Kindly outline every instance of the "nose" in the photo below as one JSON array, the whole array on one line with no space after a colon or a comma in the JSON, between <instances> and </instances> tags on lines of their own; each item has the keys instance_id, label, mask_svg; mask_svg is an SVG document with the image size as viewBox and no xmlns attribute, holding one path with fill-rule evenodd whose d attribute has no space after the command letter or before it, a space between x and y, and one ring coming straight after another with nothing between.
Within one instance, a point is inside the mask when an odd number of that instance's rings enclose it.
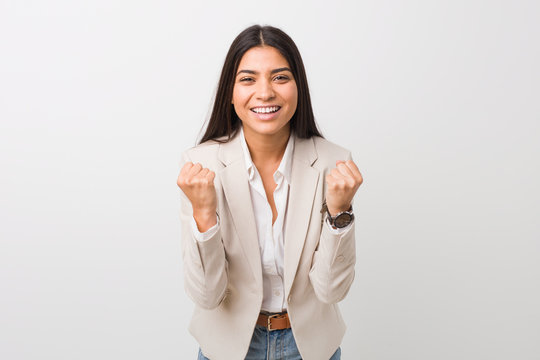
<instances>
[{"instance_id":1,"label":"nose","mask_svg":"<svg viewBox=\"0 0 540 360\"><path fill-rule=\"evenodd\" d=\"M257 98L261 100L265 101L273 99L275 95L271 81L266 80L262 80L258 82L257 93Z\"/></svg>"}]
</instances>

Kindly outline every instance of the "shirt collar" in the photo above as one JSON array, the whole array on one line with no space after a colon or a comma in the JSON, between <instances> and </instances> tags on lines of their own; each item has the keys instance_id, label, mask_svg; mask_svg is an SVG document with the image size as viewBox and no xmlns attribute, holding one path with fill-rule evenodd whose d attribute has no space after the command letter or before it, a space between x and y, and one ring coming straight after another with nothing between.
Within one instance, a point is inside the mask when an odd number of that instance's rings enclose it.
<instances>
[{"instance_id":1,"label":"shirt collar","mask_svg":"<svg viewBox=\"0 0 540 360\"><path fill-rule=\"evenodd\" d=\"M289 137L287 145L279 166L274 174L274 178L277 184L280 176L284 177L289 185L291 180L292 163L294 148L294 137L291 132L291 134ZM248 176L250 181L254 178L255 174L255 169L244 135L243 128L244 127L240 126L240 131L241 143L244 155L245 165L248 172Z\"/></svg>"}]
</instances>

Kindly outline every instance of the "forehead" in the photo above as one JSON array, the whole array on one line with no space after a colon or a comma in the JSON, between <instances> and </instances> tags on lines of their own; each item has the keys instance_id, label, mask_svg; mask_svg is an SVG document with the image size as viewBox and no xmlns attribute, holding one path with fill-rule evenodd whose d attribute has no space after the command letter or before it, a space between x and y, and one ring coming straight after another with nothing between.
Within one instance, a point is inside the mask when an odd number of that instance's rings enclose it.
<instances>
[{"instance_id":1,"label":"forehead","mask_svg":"<svg viewBox=\"0 0 540 360\"><path fill-rule=\"evenodd\" d=\"M289 63L287 61L276 48L269 46L258 46L250 49L244 54L238 66L238 70L254 70L262 72L269 71L276 68L285 67L289 67Z\"/></svg>"}]
</instances>

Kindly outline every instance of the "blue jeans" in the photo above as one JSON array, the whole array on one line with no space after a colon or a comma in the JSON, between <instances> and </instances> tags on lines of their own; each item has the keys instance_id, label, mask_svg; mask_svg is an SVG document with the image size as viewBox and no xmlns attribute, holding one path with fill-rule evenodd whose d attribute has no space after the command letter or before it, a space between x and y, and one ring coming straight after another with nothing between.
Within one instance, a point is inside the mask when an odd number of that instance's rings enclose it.
<instances>
[{"instance_id":1,"label":"blue jeans","mask_svg":"<svg viewBox=\"0 0 540 360\"><path fill-rule=\"evenodd\" d=\"M291 328L280 330L269 331L264 327L256 325L251 341L249 349L247 354L245 360L300 360L302 359L296 345ZM329 360L340 360L341 356L341 350L339 347ZM210 360L203 355L199 348L198 360Z\"/></svg>"}]
</instances>

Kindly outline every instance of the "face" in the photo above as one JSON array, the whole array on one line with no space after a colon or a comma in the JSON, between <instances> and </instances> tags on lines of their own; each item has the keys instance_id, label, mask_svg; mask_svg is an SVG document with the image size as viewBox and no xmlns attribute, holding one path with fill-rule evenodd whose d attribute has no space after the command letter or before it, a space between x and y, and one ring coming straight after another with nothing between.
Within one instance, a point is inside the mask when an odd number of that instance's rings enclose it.
<instances>
[{"instance_id":1,"label":"face","mask_svg":"<svg viewBox=\"0 0 540 360\"><path fill-rule=\"evenodd\" d=\"M235 110L243 124L245 136L252 136L256 134L272 136L289 135L289 122L296 110L298 95L296 83L288 63L278 50L269 46L251 48L245 53L240 61L235 79L232 102Z\"/></svg>"}]
</instances>

